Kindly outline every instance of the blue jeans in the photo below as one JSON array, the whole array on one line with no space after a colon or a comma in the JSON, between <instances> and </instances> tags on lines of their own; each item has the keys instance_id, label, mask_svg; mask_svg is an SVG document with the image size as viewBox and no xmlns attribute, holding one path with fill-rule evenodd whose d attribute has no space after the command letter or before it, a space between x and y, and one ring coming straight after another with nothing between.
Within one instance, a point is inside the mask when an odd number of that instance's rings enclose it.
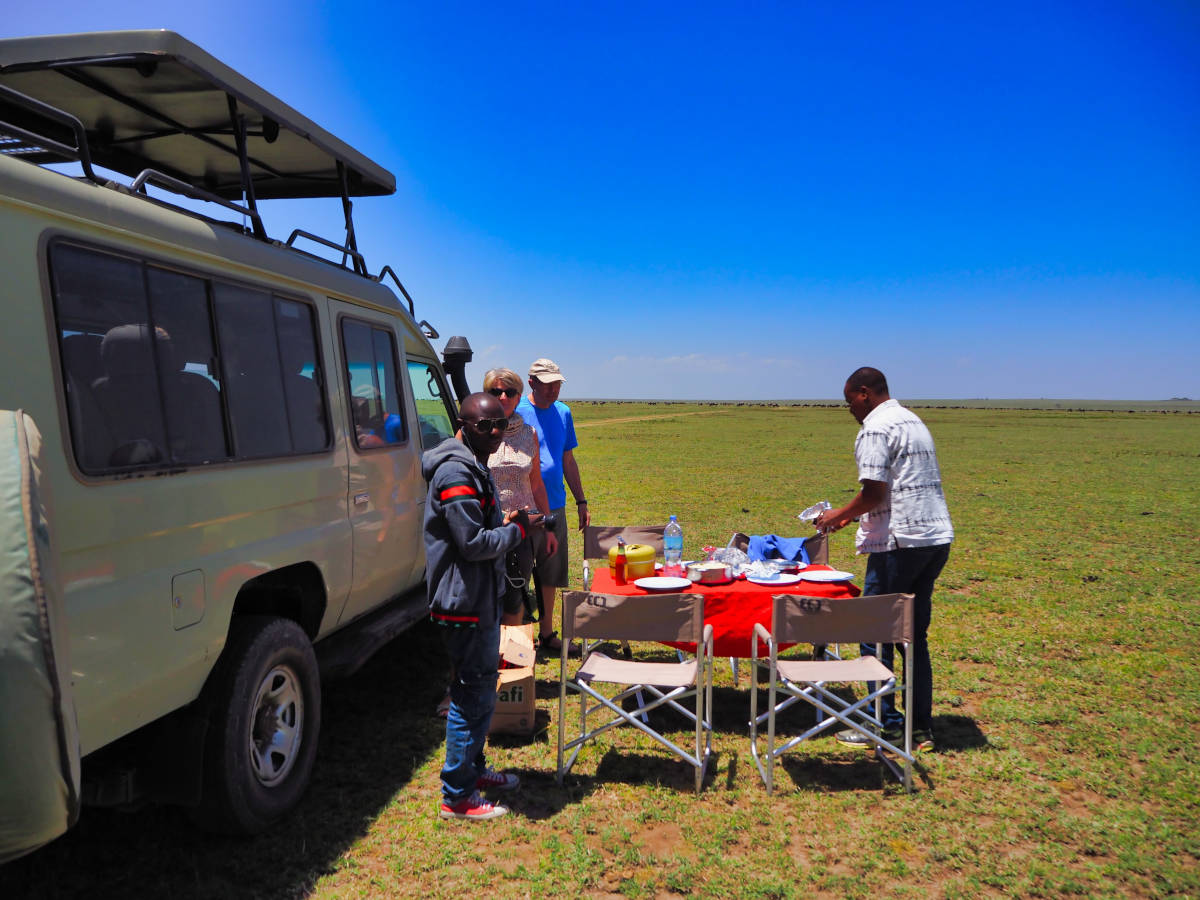
<instances>
[{"instance_id":1,"label":"blue jeans","mask_svg":"<svg viewBox=\"0 0 1200 900\"><path fill-rule=\"evenodd\" d=\"M495 706L499 660L499 607L493 622L482 623L477 627L444 627L443 641L453 667L454 677L450 690L451 701L446 719L446 758L441 774L443 799L450 804L469 798L475 790L477 779L485 771L484 746Z\"/></svg>"},{"instance_id":2,"label":"blue jeans","mask_svg":"<svg viewBox=\"0 0 1200 900\"><path fill-rule=\"evenodd\" d=\"M948 560L950 543L935 546L906 548L869 554L863 591L864 595L895 593L914 593L914 642L913 646L914 672L904 674L913 684L914 730L932 730L932 675L927 636L931 618L932 596L935 581ZM883 698L882 719L885 729L903 728L904 716L896 707L893 695ZM883 644L881 662L894 671L894 644ZM861 655L875 655L875 644L861 644Z\"/></svg>"}]
</instances>

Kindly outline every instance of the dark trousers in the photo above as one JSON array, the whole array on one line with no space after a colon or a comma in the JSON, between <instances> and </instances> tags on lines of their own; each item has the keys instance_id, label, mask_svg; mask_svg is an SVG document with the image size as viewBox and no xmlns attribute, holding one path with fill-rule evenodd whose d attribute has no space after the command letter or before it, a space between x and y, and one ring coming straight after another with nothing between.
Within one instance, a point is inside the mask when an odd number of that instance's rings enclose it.
<instances>
[{"instance_id":1,"label":"dark trousers","mask_svg":"<svg viewBox=\"0 0 1200 900\"><path fill-rule=\"evenodd\" d=\"M931 619L932 595L935 581L948 560L950 544L907 548L869 554L863 592L867 595L894 593L914 593L914 672L904 674L913 684L914 730L930 730L932 726L932 675L927 635ZM893 695L883 699L883 724L886 729L903 728L904 714L896 708ZM880 661L894 671L895 644L884 644ZM875 655L875 644L862 644L859 651L864 655Z\"/></svg>"}]
</instances>

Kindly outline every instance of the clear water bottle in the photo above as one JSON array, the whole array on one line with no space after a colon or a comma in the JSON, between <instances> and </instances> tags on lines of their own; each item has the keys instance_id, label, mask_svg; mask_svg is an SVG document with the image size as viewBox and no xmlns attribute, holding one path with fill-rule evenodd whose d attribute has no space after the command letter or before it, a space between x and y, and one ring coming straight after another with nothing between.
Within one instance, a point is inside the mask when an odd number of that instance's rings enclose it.
<instances>
[{"instance_id":1,"label":"clear water bottle","mask_svg":"<svg viewBox=\"0 0 1200 900\"><path fill-rule=\"evenodd\" d=\"M664 575L673 576L683 576L682 562L683 544L683 533L675 515L671 515L669 522L664 531Z\"/></svg>"}]
</instances>

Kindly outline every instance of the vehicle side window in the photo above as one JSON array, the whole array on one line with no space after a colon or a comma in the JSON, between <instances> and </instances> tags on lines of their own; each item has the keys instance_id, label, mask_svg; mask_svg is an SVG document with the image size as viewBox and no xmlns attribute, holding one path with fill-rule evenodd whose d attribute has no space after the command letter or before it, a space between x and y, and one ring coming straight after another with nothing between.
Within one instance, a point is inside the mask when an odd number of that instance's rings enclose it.
<instances>
[{"instance_id":1,"label":"vehicle side window","mask_svg":"<svg viewBox=\"0 0 1200 900\"><path fill-rule=\"evenodd\" d=\"M276 297L276 318L283 369L284 390L293 450L299 454L323 449L329 444L329 430L327 421L323 372L315 334L312 310L305 304Z\"/></svg>"},{"instance_id":2,"label":"vehicle side window","mask_svg":"<svg viewBox=\"0 0 1200 900\"><path fill-rule=\"evenodd\" d=\"M402 388L398 378L398 359L394 337L390 331L352 319L343 319L341 328L356 445L362 450L403 443L408 437L402 410Z\"/></svg>"},{"instance_id":3,"label":"vehicle side window","mask_svg":"<svg viewBox=\"0 0 1200 900\"><path fill-rule=\"evenodd\" d=\"M50 263L72 445L80 468L91 475L317 451L329 446L329 433L312 309L307 305L258 290L163 268L148 262L59 242L50 247Z\"/></svg>"},{"instance_id":4,"label":"vehicle side window","mask_svg":"<svg viewBox=\"0 0 1200 900\"><path fill-rule=\"evenodd\" d=\"M285 454L291 451L291 437L288 425L280 356L275 336L274 305L270 293L235 285L215 283L213 292L224 371L228 384L230 416L237 456L248 458Z\"/></svg>"},{"instance_id":5,"label":"vehicle side window","mask_svg":"<svg viewBox=\"0 0 1200 900\"><path fill-rule=\"evenodd\" d=\"M160 389L162 393L172 461L193 464L228 459L230 455L222 407L221 388L211 327L207 286L203 279L148 266L147 281L153 319L157 328L169 335L171 340L157 342Z\"/></svg>"},{"instance_id":6,"label":"vehicle side window","mask_svg":"<svg viewBox=\"0 0 1200 900\"><path fill-rule=\"evenodd\" d=\"M81 468L88 472L117 471L170 463L170 458L159 378L156 345L170 338L151 321L142 264L136 261L65 245L58 245L52 248L55 299L73 444Z\"/></svg>"},{"instance_id":7,"label":"vehicle side window","mask_svg":"<svg viewBox=\"0 0 1200 900\"><path fill-rule=\"evenodd\" d=\"M407 368L418 417L420 436L423 449L430 449L453 435L455 431L449 407L446 400L442 381L437 371L429 364L417 362L409 362Z\"/></svg>"}]
</instances>

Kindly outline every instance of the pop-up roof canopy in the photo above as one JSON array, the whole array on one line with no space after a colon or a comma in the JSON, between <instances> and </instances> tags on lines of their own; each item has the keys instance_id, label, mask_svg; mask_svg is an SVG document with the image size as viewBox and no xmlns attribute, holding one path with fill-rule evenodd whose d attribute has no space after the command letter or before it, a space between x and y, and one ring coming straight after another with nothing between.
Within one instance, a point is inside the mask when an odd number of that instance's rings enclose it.
<instances>
[{"instance_id":1,"label":"pop-up roof canopy","mask_svg":"<svg viewBox=\"0 0 1200 900\"><path fill-rule=\"evenodd\" d=\"M73 115L83 123L93 163L133 177L150 168L230 201L244 197L239 128L244 132L246 162L253 193L259 199L386 195L395 192L395 176L173 31L123 31L0 40L0 84ZM62 156L44 148L8 145L0 150L41 164L61 161Z\"/></svg>"}]
</instances>

